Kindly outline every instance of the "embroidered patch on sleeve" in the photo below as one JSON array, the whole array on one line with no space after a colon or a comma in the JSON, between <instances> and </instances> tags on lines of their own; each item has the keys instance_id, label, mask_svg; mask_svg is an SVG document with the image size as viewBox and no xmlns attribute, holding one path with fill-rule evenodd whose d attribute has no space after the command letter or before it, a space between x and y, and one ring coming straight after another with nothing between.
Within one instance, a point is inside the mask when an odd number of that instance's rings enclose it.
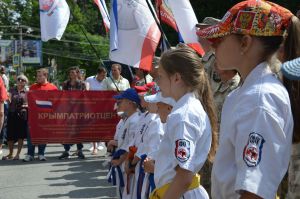
<instances>
[{"instance_id":1,"label":"embroidered patch on sleeve","mask_svg":"<svg viewBox=\"0 0 300 199\"><path fill-rule=\"evenodd\" d=\"M260 162L262 157L262 151L263 145L265 142L264 138L259 134L254 132L253 132L249 134L249 138L247 143L245 147L244 148L243 155L243 159L248 167L253 167L257 166Z\"/></svg>"},{"instance_id":2,"label":"embroidered patch on sleeve","mask_svg":"<svg viewBox=\"0 0 300 199\"><path fill-rule=\"evenodd\" d=\"M182 139L178 139L180 140L176 140L175 145L176 145L175 150L175 156L180 162L184 162L188 160L190 157L190 142L188 140Z\"/></svg>"}]
</instances>

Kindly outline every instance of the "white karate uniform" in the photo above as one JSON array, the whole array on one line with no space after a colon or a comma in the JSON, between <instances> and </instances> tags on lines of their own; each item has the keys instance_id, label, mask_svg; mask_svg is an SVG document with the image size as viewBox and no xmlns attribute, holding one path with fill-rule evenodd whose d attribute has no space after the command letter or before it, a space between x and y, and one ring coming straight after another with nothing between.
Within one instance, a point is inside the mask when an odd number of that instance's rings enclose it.
<instances>
[{"instance_id":1,"label":"white karate uniform","mask_svg":"<svg viewBox=\"0 0 300 199\"><path fill-rule=\"evenodd\" d=\"M247 191L255 194L263 198L270 199L275 198L277 189L283 177L287 170L291 152L293 122L290 104L289 96L286 90L279 80L272 73L266 62L263 62L253 69L244 81L243 85L229 94L225 101L222 112L219 146L213 166L212 175L212 198L217 199L234 199L239 198L241 191Z\"/></svg>"},{"instance_id":2,"label":"white karate uniform","mask_svg":"<svg viewBox=\"0 0 300 199\"><path fill-rule=\"evenodd\" d=\"M116 127L116 131L114 136L114 140L116 140L118 144L119 147L119 145L118 140L121 139L122 133L123 133L123 129L126 119L124 120L125 119L120 119L120 120L117 125ZM119 148L118 146L117 148Z\"/></svg>"},{"instance_id":3,"label":"white karate uniform","mask_svg":"<svg viewBox=\"0 0 300 199\"><path fill-rule=\"evenodd\" d=\"M118 146L116 150L116 152L119 148L119 144L118 140L122 141L121 140L121 138L123 131L123 129L126 119L124 120L125 119L120 119L120 121L118 123L116 127L116 131L114 136L114 140L116 140L118 144ZM120 198L121 198L123 190L121 189L120 184L120 179L119 174L120 173L116 172L116 189L117 197ZM122 173L122 178L124 175L124 169L122 165L120 166ZM112 170L112 168L111 168L108 173L107 177L110 177Z\"/></svg>"},{"instance_id":4,"label":"white karate uniform","mask_svg":"<svg viewBox=\"0 0 300 199\"><path fill-rule=\"evenodd\" d=\"M135 142L135 146L138 148L136 154L134 155L140 158L141 158L142 155L146 154L147 156L155 151L157 151L161 140L161 138L164 133L162 124L158 115L147 112L147 113L142 116L140 122L141 126L140 124L136 137ZM132 199L136 199L137 197L137 186L138 180L141 161L139 161L135 168L135 179L134 190L133 194ZM144 178L143 184L143 188L141 191L141 198L145 198L146 199L146 189L149 188L145 186L148 184L148 174L146 174Z\"/></svg>"},{"instance_id":5,"label":"white karate uniform","mask_svg":"<svg viewBox=\"0 0 300 199\"><path fill-rule=\"evenodd\" d=\"M132 146L133 146L140 118L140 114L138 111L126 119L123 129L123 132L120 138L121 138L121 140L119 148L129 152L129 147ZM125 183L125 187L122 195L122 199L131 199L132 194L130 193L133 193L134 185L134 175L131 175L130 180L130 187L129 194L127 194L127 188L126 190L127 184L127 176L124 169L124 173L123 178ZM125 164L124 162L122 165L122 168L124 168ZM119 140L118 143L119 145Z\"/></svg>"},{"instance_id":6,"label":"white karate uniform","mask_svg":"<svg viewBox=\"0 0 300 199\"><path fill-rule=\"evenodd\" d=\"M172 182L176 174L175 168L177 165L184 169L188 170L196 174L201 168L205 162L211 146L211 128L209 119L200 102L196 97L194 93L187 93L177 101L168 117L166 124L166 130L160 145L156 158L154 174L155 182L157 188ZM207 193L201 185L201 187L185 192L183 196L185 199L194 198L200 199L205 198L209 198Z\"/></svg>"}]
</instances>

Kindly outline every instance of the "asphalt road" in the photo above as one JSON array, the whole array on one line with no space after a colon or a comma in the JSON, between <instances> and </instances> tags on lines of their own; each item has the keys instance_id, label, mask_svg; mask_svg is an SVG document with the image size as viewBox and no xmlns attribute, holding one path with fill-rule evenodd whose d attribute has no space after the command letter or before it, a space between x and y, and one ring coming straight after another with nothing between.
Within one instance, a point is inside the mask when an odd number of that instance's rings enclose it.
<instances>
[{"instance_id":1,"label":"asphalt road","mask_svg":"<svg viewBox=\"0 0 300 199\"><path fill-rule=\"evenodd\" d=\"M108 184L106 179L107 171L106 157L103 157L103 153L99 153L96 156L90 155L92 153L86 149L89 148L89 144L86 144L84 154L86 155L86 159L82 160L72 157L66 160L58 160L58 156L62 153L63 149L62 145L54 145L52 144L47 146L46 151L46 155L47 161L43 162L37 160L27 163L22 162L22 160L0 160L0 199L28 199L51 198L56 198L60 199L69 198L103 198L108 199L115 198L115 187ZM26 146L24 146L21 157L23 159L27 151ZM8 153L6 146L3 151L3 155ZM76 146L73 146L71 151L76 149Z\"/></svg>"}]
</instances>

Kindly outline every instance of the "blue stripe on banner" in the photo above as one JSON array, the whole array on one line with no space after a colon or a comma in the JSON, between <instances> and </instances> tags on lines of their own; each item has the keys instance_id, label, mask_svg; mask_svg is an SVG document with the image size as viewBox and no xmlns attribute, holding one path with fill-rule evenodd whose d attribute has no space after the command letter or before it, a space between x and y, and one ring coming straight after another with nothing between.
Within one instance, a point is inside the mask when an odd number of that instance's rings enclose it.
<instances>
[{"instance_id":1,"label":"blue stripe on banner","mask_svg":"<svg viewBox=\"0 0 300 199\"><path fill-rule=\"evenodd\" d=\"M38 104L36 105L40 108L44 108L51 109L53 107L50 105L42 105Z\"/></svg>"}]
</instances>

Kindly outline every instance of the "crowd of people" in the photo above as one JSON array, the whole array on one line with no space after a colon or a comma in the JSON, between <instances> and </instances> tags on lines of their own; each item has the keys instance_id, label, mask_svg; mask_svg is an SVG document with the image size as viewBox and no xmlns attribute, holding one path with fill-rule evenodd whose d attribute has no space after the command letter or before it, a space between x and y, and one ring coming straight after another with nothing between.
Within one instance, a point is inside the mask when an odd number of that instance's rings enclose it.
<instances>
[{"instance_id":1,"label":"crowd of people","mask_svg":"<svg viewBox=\"0 0 300 199\"><path fill-rule=\"evenodd\" d=\"M206 53L203 57L187 45L181 43L175 48L164 52L160 58L154 57L151 73L138 69L135 72L137 76L131 84L127 79L121 76L121 65L116 63L111 66L111 74L109 78L105 67L98 67L96 75L84 79L78 67L71 67L68 72L69 78L62 85L62 90L110 90L121 91L114 98L116 102L116 111L120 119L116 127L115 138L107 143L107 151L111 153L110 169L107 176L109 182L116 186L118 198L139 199L209 198L220 199L238 198L249 199L265 198L272 199L283 195L290 199L300 198L300 131L299 127L300 107L300 19L288 10L274 3L264 1L248 0L239 3L232 7L221 20L210 17L205 18L202 23L197 24L199 41ZM7 89L5 78L0 79L0 126L7 139L9 154L3 156L2 160L19 159L24 140L27 139L28 151L24 161L34 161L35 148L32 144L28 132L26 86L28 80L26 76L18 75L16 87ZM28 90L59 90L56 86L47 81L48 73L46 69L38 69L35 83ZM94 142L91 148L92 154L96 155L98 150L106 149L105 143ZM38 145L38 160L46 161L45 153L46 145ZM64 159L70 156L71 143L63 145L64 151L58 159ZM83 143L77 143L75 155L84 160ZM280 184L288 171L288 190L279 190ZM18 143L17 154L13 154L13 144Z\"/></svg>"},{"instance_id":2,"label":"crowd of people","mask_svg":"<svg viewBox=\"0 0 300 199\"><path fill-rule=\"evenodd\" d=\"M19 160L21 151L23 147L24 140L27 139L27 154L23 160L25 162L29 162L34 160L35 151L35 147L31 142L28 126L28 107L27 92L35 90L46 90L50 91L55 90L100 90L108 90L123 91L130 87L129 81L125 78L121 76L121 64L113 64L111 68L113 80L107 77L107 70L103 67L99 67L97 70L96 75L89 77L85 80L79 67L70 67L68 70L68 79L62 83L62 85L58 87L48 81L48 68L41 68L36 71L36 83L29 86L29 79L23 74L16 77L16 85L14 85L9 88L8 80L5 74L5 67L1 65L0 72L2 76L0 83L1 87L1 101L3 101L1 113L2 123L3 127L1 132L0 143L0 153L3 154L2 147L5 142L9 148L9 153L2 156L2 160ZM96 143L91 143L92 147L91 146L92 155L96 155L99 150L106 150L105 143L101 142ZM38 159L41 161L46 161L45 152L46 144L38 145ZM64 152L57 158L61 159L65 159L70 156L69 152L72 144L63 144ZM72 154L73 156L77 155L80 160L86 158L82 151L83 147L83 143L78 143L76 152ZM14 154L14 143L17 143L18 148L16 154Z\"/></svg>"}]
</instances>

